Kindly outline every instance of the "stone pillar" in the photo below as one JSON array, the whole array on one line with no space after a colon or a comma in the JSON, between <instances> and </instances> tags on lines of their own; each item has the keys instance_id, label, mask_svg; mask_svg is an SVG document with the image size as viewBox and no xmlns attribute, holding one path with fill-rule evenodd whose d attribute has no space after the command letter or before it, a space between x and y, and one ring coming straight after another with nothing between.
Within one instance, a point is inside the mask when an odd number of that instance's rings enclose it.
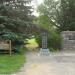
<instances>
[{"instance_id":1,"label":"stone pillar","mask_svg":"<svg viewBox=\"0 0 75 75\"><path fill-rule=\"evenodd\" d=\"M45 56L49 56L50 54L49 49L47 47L47 31L46 33L45 31L41 33L42 42L42 46L40 51L40 55Z\"/></svg>"},{"instance_id":2,"label":"stone pillar","mask_svg":"<svg viewBox=\"0 0 75 75\"><path fill-rule=\"evenodd\" d=\"M42 49L47 49L47 34L48 33L44 32L42 34Z\"/></svg>"}]
</instances>

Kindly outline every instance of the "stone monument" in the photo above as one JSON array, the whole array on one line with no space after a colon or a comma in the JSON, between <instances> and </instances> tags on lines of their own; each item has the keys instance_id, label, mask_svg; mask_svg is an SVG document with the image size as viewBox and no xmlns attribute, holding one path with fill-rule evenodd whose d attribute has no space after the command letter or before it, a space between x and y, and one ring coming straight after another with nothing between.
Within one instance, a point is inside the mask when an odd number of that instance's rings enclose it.
<instances>
[{"instance_id":1,"label":"stone monument","mask_svg":"<svg viewBox=\"0 0 75 75\"><path fill-rule=\"evenodd\" d=\"M42 46L40 51L40 55L47 56L51 55L50 54L49 49L47 47L47 31L46 33L45 31L41 33L42 41Z\"/></svg>"}]
</instances>

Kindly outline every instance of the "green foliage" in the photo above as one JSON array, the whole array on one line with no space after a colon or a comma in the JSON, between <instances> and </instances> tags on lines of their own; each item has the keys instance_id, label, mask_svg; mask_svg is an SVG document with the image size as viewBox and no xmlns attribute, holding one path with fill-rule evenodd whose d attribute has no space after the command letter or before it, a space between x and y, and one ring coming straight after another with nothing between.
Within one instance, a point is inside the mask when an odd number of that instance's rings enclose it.
<instances>
[{"instance_id":1,"label":"green foliage","mask_svg":"<svg viewBox=\"0 0 75 75\"><path fill-rule=\"evenodd\" d=\"M63 22L62 23L60 28L62 29L60 30L66 30L75 31L75 13L74 15L75 11L74 8L75 10L75 0L61 0L61 10L62 14L61 14Z\"/></svg>"},{"instance_id":2,"label":"green foliage","mask_svg":"<svg viewBox=\"0 0 75 75\"><path fill-rule=\"evenodd\" d=\"M19 38L16 38L13 42L12 40L12 45L13 49L15 52L16 53L21 53L19 54L24 53L25 49L24 45L25 45L24 39L17 37Z\"/></svg>"},{"instance_id":3,"label":"green foliage","mask_svg":"<svg viewBox=\"0 0 75 75\"><path fill-rule=\"evenodd\" d=\"M49 31L50 29L54 28L54 25L53 24L46 15L41 15L37 18L37 22L36 22L40 27Z\"/></svg>"},{"instance_id":4,"label":"green foliage","mask_svg":"<svg viewBox=\"0 0 75 75\"><path fill-rule=\"evenodd\" d=\"M25 54L26 49L27 50L24 46L23 48L23 45L19 46L20 45L16 45L12 47L14 48L13 49L15 53L21 54Z\"/></svg>"},{"instance_id":5,"label":"green foliage","mask_svg":"<svg viewBox=\"0 0 75 75\"><path fill-rule=\"evenodd\" d=\"M17 51L15 52L20 52L23 50L21 49L20 49L23 44L24 46L24 40L28 37L25 37L29 35L27 33L29 32L26 31L28 26L30 26L32 23L32 19L33 21L31 13L33 12L31 11L32 7L31 4L30 6L31 0L0 0L0 38L4 40L11 40L12 42L12 49L15 50ZM24 37L23 35L24 33Z\"/></svg>"},{"instance_id":6,"label":"green foliage","mask_svg":"<svg viewBox=\"0 0 75 75\"><path fill-rule=\"evenodd\" d=\"M41 48L42 42L42 40L40 36L37 36L36 38L36 42L37 42L40 48Z\"/></svg>"},{"instance_id":7,"label":"green foliage","mask_svg":"<svg viewBox=\"0 0 75 75\"><path fill-rule=\"evenodd\" d=\"M32 18L32 14L31 16L32 10L31 12L32 7L30 6L31 0L26 1L22 0L22 1L17 0L17 1L12 0L12 2L11 4L11 0L3 0L2 2L1 0L0 9L0 30L2 31L6 30L9 31L14 32L18 33L16 32L21 33L26 33L26 31L25 31L28 25L29 27L30 25L31 24L33 19ZM29 6L27 6L28 3Z\"/></svg>"},{"instance_id":8,"label":"green foliage","mask_svg":"<svg viewBox=\"0 0 75 75\"><path fill-rule=\"evenodd\" d=\"M41 25L43 25L41 26L49 30L51 29L49 28L53 28L58 27L58 22L57 19L58 21L57 17L60 16L58 14L60 13L56 13L60 11L58 11L59 7L58 4L59 6L59 1L51 0L44 0L44 2L38 7L38 11L40 15L39 14L38 23Z\"/></svg>"},{"instance_id":9,"label":"green foliage","mask_svg":"<svg viewBox=\"0 0 75 75\"><path fill-rule=\"evenodd\" d=\"M0 37L2 37L2 39L7 40L12 40L13 41L17 39L18 37L15 33L9 32L7 33L6 33Z\"/></svg>"},{"instance_id":10,"label":"green foliage","mask_svg":"<svg viewBox=\"0 0 75 75\"><path fill-rule=\"evenodd\" d=\"M48 36L48 47L50 48L54 48L52 49L57 50L61 48L61 35L59 33L52 31L51 31Z\"/></svg>"},{"instance_id":11,"label":"green foliage","mask_svg":"<svg viewBox=\"0 0 75 75\"><path fill-rule=\"evenodd\" d=\"M75 29L75 22L74 24L75 20L75 13L74 15L75 11L74 8L75 10L75 0L56 0L58 1L54 0L44 0L44 2L38 7L38 11L40 14L39 19L38 17L39 23L41 22L44 28L45 27L50 27L48 26L52 27L53 26L57 28L61 31L66 31L67 30L74 31Z\"/></svg>"}]
</instances>

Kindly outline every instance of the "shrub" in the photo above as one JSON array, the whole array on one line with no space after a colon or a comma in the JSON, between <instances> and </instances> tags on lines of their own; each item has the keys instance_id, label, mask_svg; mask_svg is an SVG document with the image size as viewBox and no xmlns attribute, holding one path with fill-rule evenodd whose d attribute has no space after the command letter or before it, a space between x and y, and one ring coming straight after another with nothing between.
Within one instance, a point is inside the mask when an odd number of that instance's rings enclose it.
<instances>
[{"instance_id":1,"label":"shrub","mask_svg":"<svg viewBox=\"0 0 75 75\"><path fill-rule=\"evenodd\" d=\"M48 36L48 46L49 48L53 48L53 49L57 50L61 48L61 37L60 33L54 32L50 32Z\"/></svg>"},{"instance_id":2,"label":"shrub","mask_svg":"<svg viewBox=\"0 0 75 75\"><path fill-rule=\"evenodd\" d=\"M17 46L19 45L13 47L15 53L17 53L21 54L25 53L26 49L25 47L21 46Z\"/></svg>"}]
</instances>

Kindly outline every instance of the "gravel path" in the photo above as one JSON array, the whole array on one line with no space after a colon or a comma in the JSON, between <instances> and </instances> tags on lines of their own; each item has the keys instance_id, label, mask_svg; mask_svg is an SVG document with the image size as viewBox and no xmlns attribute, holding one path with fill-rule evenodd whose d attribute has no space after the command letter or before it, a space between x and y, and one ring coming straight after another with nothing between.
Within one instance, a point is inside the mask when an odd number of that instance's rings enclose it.
<instances>
[{"instance_id":1,"label":"gravel path","mask_svg":"<svg viewBox=\"0 0 75 75\"><path fill-rule=\"evenodd\" d=\"M26 58L27 56L27 62L24 66L19 73L13 74L11 75L75 75L75 52L58 52L56 53L51 53L50 56L44 57L40 56L39 57L37 53L27 53Z\"/></svg>"}]
</instances>

